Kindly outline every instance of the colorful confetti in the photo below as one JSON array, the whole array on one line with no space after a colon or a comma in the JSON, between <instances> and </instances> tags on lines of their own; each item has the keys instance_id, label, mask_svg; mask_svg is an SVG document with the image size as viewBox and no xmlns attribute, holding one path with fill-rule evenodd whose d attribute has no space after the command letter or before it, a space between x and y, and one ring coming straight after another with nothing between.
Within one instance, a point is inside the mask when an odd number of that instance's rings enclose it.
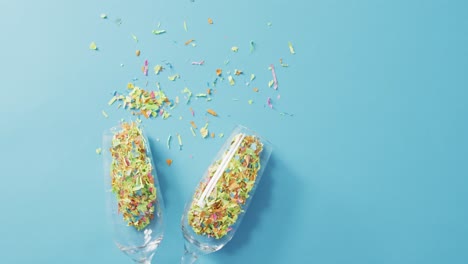
<instances>
[{"instance_id":1,"label":"colorful confetti","mask_svg":"<svg viewBox=\"0 0 468 264\"><path fill-rule=\"evenodd\" d=\"M238 134L231 142L229 149L225 151L223 157L212 164L208 170L209 174L205 180L200 183L194 195L188 214L188 223L192 228L195 233L218 239L222 238L230 231L240 215L244 211L244 207L257 180L257 176L262 164L260 164L260 155L263 149L263 145L257 137L242 134Z\"/></svg>"},{"instance_id":2,"label":"colorful confetti","mask_svg":"<svg viewBox=\"0 0 468 264\"><path fill-rule=\"evenodd\" d=\"M154 73L157 75L164 69L163 66L159 65L156 65L154 68Z\"/></svg>"},{"instance_id":3,"label":"colorful confetti","mask_svg":"<svg viewBox=\"0 0 468 264\"><path fill-rule=\"evenodd\" d=\"M107 113L103 110L102 111L102 115L106 118L108 118L109 117Z\"/></svg>"},{"instance_id":4,"label":"colorful confetti","mask_svg":"<svg viewBox=\"0 0 468 264\"><path fill-rule=\"evenodd\" d=\"M281 57L279 60L281 66L283 67L287 67L290 65L283 63L283 59Z\"/></svg>"},{"instance_id":5,"label":"colorful confetti","mask_svg":"<svg viewBox=\"0 0 468 264\"><path fill-rule=\"evenodd\" d=\"M167 140L166 144L168 149L170 149L171 144L169 143L171 143L172 135L169 135L167 139Z\"/></svg>"},{"instance_id":6,"label":"colorful confetti","mask_svg":"<svg viewBox=\"0 0 468 264\"><path fill-rule=\"evenodd\" d=\"M256 44L255 45L254 41L250 41L250 53L254 52Z\"/></svg>"},{"instance_id":7,"label":"colorful confetti","mask_svg":"<svg viewBox=\"0 0 468 264\"><path fill-rule=\"evenodd\" d=\"M179 150L182 150L182 145L183 147L181 136L182 135L178 134L177 135L179 146Z\"/></svg>"},{"instance_id":8,"label":"colorful confetti","mask_svg":"<svg viewBox=\"0 0 468 264\"><path fill-rule=\"evenodd\" d=\"M168 166L172 166L170 165L174 162L173 161L172 159L166 159L166 162Z\"/></svg>"},{"instance_id":9,"label":"colorful confetti","mask_svg":"<svg viewBox=\"0 0 468 264\"><path fill-rule=\"evenodd\" d=\"M268 97L267 100L267 104L272 110L273 108L272 102L270 97Z\"/></svg>"},{"instance_id":10,"label":"colorful confetti","mask_svg":"<svg viewBox=\"0 0 468 264\"><path fill-rule=\"evenodd\" d=\"M222 69L218 68L217 70L216 68L216 74L217 76L221 76L222 73Z\"/></svg>"},{"instance_id":11,"label":"colorful confetti","mask_svg":"<svg viewBox=\"0 0 468 264\"><path fill-rule=\"evenodd\" d=\"M187 41L183 44L188 45L194 41L195 41L195 39L191 39Z\"/></svg>"},{"instance_id":12,"label":"colorful confetti","mask_svg":"<svg viewBox=\"0 0 468 264\"><path fill-rule=\"evenodd\" d=\"M234 52L238 52L239 48L236 46L234 46L230 49Z\"/></svg>"},{"instance_id":13,"label":"colorful confetti","mask_svg":"<svg viewBox=\"0 0 468 264\"><path fill-rule=\"evenodd\" d=\"M256 78L255 74L251 74L250 79L250 81L252 81Z\"/></svg>"},{"instance_id":14,"label":"colorful confetti","mask_svg":"<svg viewBox=\"0 0 468 264\"><path fill-rule=\"evenodd\" d=\"M213 20L210 18L208 18L208 22L209 24L213 24Z\"/></svg>"},{"instance_id":15,"label":"colorful confetti","mask_svg":"<svg viewBox=\"0 0 468 264\"><path fill-rule=\"evenodd\" d=\"M208 129L208 123L206 123L205 126L200 129L200 133L202 137L202 138L206 138L207 137L209 132Z\"/></svg>"},{"instance_id":16,"label":"colorful confetti","mask_svg":"<svg viewBox=\"0 0 468 264\"><path fill-rule=\"evenodd\" d=\"M103 13L100 15L101 20L102 19L107 19L108 18L107 14Z\"/></svg>"},{"instance_id":17,"label":"colorful confetti","mask_svg":"<svg viewBox=\"0 0 468 264\"><path fill-rule=\"evenodd\" d=\"M97 148L95 151L97 155L101 155L102 151L102 149L101 148Z\"/></svg>"},{"instance_id":18,"label":"colorful confetti","mask_svg":"<svg viewBox=\"0 0 468 264\"><path fill-rule=\"evenodd\" d=\"M112 144L110 151L112 157L111 170L110 174L111 178L112 191L116 196L118 207L118 211L129 226L133 226L139 231L148 226L155 216L155 206L158 201L154 184L155 177L151 159L148 155L148 144L136 122L128 123L125 122L121 124L122 130L113 134Z\"/></svg>"},{"instance_id":19,"label":"colorful confetti","mask_svg":"<svg viewBox=\"0 0 468 264\"><path fill-rule=\"evenodd\" d=\"M230 75L228 77L229 84L232 86L236 85L235 84L235 81L233 77Z\"/></svg>"},{"instance_id":20,"label":"colorful confetti","mask_svg":"<svg viewBox=\"0 0 468 264\"><path fill-rule=\"evenodd\" d=\"M168 78L170 81L174 81L179 78L180 78L180 75L178 74L174 74L176 75L168 76Z\"/></svg>"},{"instance_id":21,"label":"colorful confetti","mask_svg":"<svg viewBox=\"0 0 468 264\"><path fill-rule=\"evenodd\" d=\"M187 24L185 20L183 24L185 32L188 32Z\"/></svg>"},{"instance_id":22,"label":"colorful confetti","mask_svg":"<svg viewBox=\"0 0 468 264\"><path fill-rule=\"evenodd\" d=\"M197 61L190 63L193 65L200 65L200 66L204 64L204 60L199 61L197 63Z\"/></svg>"},{"instance_id":23,"label":"colorful confetti","mask_svg":"<svg viewBox=\"0 0 468 264\"><path fill-rule=\"evenodd\" d=\"M132 37L135 42L138 42L138 39L136 35L132 34Z\"/></svg>"},{"instance_id":24,"label":"colorful confetti","mask_svg":"<svg viewBox=\"0 0 468 264\"><path fill-rule=\"evenodd\" d=\"M136 50L135 54L137 55L135 56L140 56L141 52L140 50Z\"/></svg>"}]
</instances>

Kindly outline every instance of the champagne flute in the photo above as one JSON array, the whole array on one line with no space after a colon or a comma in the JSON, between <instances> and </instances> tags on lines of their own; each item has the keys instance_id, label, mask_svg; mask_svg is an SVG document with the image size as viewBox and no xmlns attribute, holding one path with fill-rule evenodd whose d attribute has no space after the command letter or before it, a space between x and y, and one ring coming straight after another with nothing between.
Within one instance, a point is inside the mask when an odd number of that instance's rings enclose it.
<instances>
[{"instance_id":1,"label":"champagne flute","mask_svg":"<svg viewBox=\"0 0 468 264\"><path fill-rule=\"evenodd\" d=\"M138 123L134 122L123 122L119 125L103 133L103 152L105 185L107 205L107 212L112 228L113 239L119 249L137 263L150 264L155 252L163 238L164 223L163 218L164 205L150 149L149 142Z\"/></svg>"},{"instance_id":2,"label":"champagne flute","mask_svg":"<svg viewBox=\"0 0 468 264\"><path fill-rule=\"evenodd\" d=\"M195 263L200 255L208 254L220 250L231 240L237 230L250 203L272 152L271 144L246 127L237 126L220 150L202 178L190 200L186 204L181 223L182 232L185 240L184 245L185 251L181 260L182 264Z\"/></svg>"}]
</instances>

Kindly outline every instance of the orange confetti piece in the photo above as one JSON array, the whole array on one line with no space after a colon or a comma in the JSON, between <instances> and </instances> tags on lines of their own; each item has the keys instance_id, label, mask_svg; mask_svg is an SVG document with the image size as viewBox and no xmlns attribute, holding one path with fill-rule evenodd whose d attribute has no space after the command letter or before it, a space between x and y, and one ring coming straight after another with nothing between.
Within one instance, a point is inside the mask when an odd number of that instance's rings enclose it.
<instances>
[{"instance_id":1,"label":"orange confetti piece","mask_svg":"<svg viewBox=\"0 0 468 264\"><path fill-rule=\"evenodd\" d=\"M213 24L213 20L210 18L208 18L208 22L209 24Z\"/></svg>"},{"instance_id":2,"label":"orange confetti piece","mask_svg":"<svg viewBox=\"0 0 468 264\"><path fill-rule=\"evenodd\" d=\"M255 92L258 92L260 90L257 88L253 88L254 93Z\"/></svg>"},{"instance_id":3,"label":"orange confetti piece","mask_svg":"<svg viewBox=\"0 0 468 264\"><path fill-rule=\"evenodd\" d=\"M188 45L194 41L195 41L195 39L191 39L187 41L186 40L185 45Z\"/></svg>"},{"instance_id":4,"label":"orange confetti piece","mask_svg":"<svg viewBox=\"0 0 468 264\"><path fill-rule=\"evenodd\" d=\"M215 133L213 131L211 134L211 138L215 138Z\"/></svg>"},{"instance_id":5,"label":"orange confetti piece","mask_svg":"<svg viewBox=\"0 0 468 264\"><path fill-rule=\"evenodd\" d=\"M197 127L194 121L190 121L190 123L194 129L197 129Z\"/></svg>"},{"instance_id":6,"label":"orange confetti piece","mask_svg":"<svg viewBox=\"0 0 468 264\"><path fill-rule=\"evenodd\" d=\"M214 110L210 109L208 109L207 112L212 115L214 116L218 116L218 115Z\"/></svg>"},{"instance_id":7,"label":"orange confetti piece","mask_svg":"<svg viewBox=\"0 0 468 264\"><path fill-rule=\"evenodd\" d=\"M221 76L222 72L222 69L218 69L220 68L216 69L216 74L217 76Z\"/></svg>"},{"instance_id":8,"label":"orange confetti piece","mask_svg":"<svg viewBox=\"0 0 468 264\"><path fill-rule=\"evenodd\" d=\"M168 166L171 166L172 162L173 162L172 159L167 159L166 162Z\"/></svg>"},{"instance_id":9,"label":"orange confetti piece","mask_svg":"<svg viewBox=\"0 0 468 264\"><path fill-rule=\"evenodd\" d=\"M235 71L235 75L239 75L238 76L242 74L243 74L243 72L239 70L236 69Z\"/></svg>"},{"instance_id":10,"label":"orange confetti piece","mask_svg":"<svg viewBox=\"0 0 468 264\"><path fill-rule=\"evenodd\" d=\"M140 50L136 50L135 54L137 55L135 56L140 56L141 52Z\"/></svg>"},{"instance_id":11,"label":"orange confetti piece","mask_svg":"<svg viewBox=\"0 0 468 264\"><path fill-rule=\"evenodd\" d=\"M211 95L211 91L213 91L209 88L207 88L207 94L210 95Z\"/></svg>"}]
</instances>

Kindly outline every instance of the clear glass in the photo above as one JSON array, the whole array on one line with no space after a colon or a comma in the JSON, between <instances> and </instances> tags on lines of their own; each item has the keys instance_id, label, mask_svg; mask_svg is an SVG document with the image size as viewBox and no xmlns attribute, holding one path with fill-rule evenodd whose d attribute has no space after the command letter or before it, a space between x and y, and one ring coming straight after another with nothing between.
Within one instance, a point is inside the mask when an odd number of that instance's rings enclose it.
<instances>
[{"instance_id":1,"label":"clear glass","mask_svg":"<svg viewBox=\"0 0 468 264\"><path fill-rule=\"evenodd\" d=\"M136 122L130 123L122 122L120 126L114 127L103 133L103 139L102 152L103 158L107 212L109 221L112 226L113 239L119 249L137 263L150 263L156 250L163 238L164 223L163 219L164 205L148 140L140 126ZM132 133L128 132L128 126L132 126ZM123 212L127 212L124 217Z\"/></svg>"},{"instance_id":2,"label":"clear glass","mask_svg":"<svg viewBox=\"0 0 468 264\"><path fill-rule=\"evenodd\" d=\"M198 184L191 198L186 204L181 223L182 230L185 241L185 249L181 264L195 263L200 255L208 254L220 250L230 241L239 227L253 197L272 152L271 144L254 132L243 126L237 126L233 131L219 151Z\"/></svg>"}]
</instances>

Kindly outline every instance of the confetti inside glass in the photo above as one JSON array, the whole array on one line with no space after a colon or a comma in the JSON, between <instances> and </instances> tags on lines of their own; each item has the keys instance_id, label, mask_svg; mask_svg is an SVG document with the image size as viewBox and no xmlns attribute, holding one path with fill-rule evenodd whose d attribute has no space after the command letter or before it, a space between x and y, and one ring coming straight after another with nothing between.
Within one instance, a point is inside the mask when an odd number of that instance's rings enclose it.
<instances>
[{"instance_id":1,"label":"confetti inside glass","mask_svg":"<svg viewBox=\"0 0 468 264\"><path fill-rule=\"evenodd\" d=\"M199 255L211 253L220 249L230 241L239 227L253 197L272 152L271 144L251 130L238 125L231 134L203 176L190 200L186 205L182 220L182 230L185 240L185 252L181 263L194 263Z\"/></svg>"},{"instance_id":2,"label":"confetti inside glass","mask_svg":"<svg viewBox=\"0 0 468 264\"><path fill-rule=\"evenodd\" d=\"M118 248L138 263L150 263L155 251L158 247L163 237L164 222L163 217L164 206L148 141L144 134L142 129L137 122L123 122L118 126L104 132L102 150L104 165L104 172L106 187L107 211L112 227L113 238Z\"/></svg>"}]
</instances>

